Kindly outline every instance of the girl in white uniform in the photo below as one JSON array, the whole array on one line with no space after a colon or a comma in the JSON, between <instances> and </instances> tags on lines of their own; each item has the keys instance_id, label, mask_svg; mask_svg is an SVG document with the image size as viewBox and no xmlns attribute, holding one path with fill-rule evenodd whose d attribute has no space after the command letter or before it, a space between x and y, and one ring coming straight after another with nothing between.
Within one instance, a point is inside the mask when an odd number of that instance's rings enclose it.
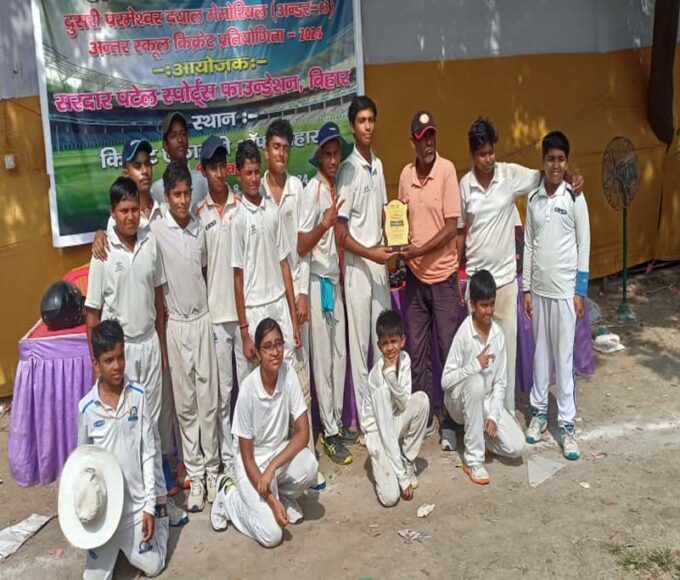
<instances>
[{"instance_id":1,"label":"girl in white uniform","mask_svg":"<svg viewBox=\"0 0 680 580\"><path fill-rule=\"evenodd\" d=\"M211 524L216 531L224 531L230 521L244 534L266 547L273 547L281 543L284 526L301 522L303 513L296 499L308 488L316 482L318 464L314 455L307 446L310 428L303 394L295 370L283 360L283 336L279 323L268 317L259 323L255 333L255 344L261 363L244 381L239 392L233 420L233 434L237 443L236 480L223 474L218 481L218 495L211 512Z\"/></svg>"}]
</instances>

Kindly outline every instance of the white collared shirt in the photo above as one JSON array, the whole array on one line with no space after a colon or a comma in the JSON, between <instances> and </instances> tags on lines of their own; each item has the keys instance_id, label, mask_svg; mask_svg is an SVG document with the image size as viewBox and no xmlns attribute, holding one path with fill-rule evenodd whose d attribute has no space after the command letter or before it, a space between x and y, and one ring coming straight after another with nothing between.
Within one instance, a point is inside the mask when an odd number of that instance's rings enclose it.
<instances>
[{"instance_id":1,"label":"white collared shirt","mask_svg":"<svg viewBox=\"0 0 680 580\"><path fill-rule=\"evenodd\" d=\"M114 227L108 227L107 232L109 249L107 261L101 261L93 257L90 264L86 302L85 306L100 311L102 320L113 319L119 321L123 329L126 339L134 339L143 337L155 328L156 315L155 300L155 289L165 283L165 273L155 237L147 228L138 230L136 244L131 252L120 240Z\"/></svg>"},{"instance_id":2,"label":"white collared shirt","mask_svg":"<svg viewBox=\"0 0 680 580\"><path fill-rule=\"evenodd\" d=\"M78 445L92 444L108 451L114 455L121 465L124 481L124 505L119 530L141 523L143 512L153 515L155 511L155 494L154 463L156 452L161 453L155 447L152 424L148 409L144 390L124 376L123 382L124 387L115 409L104 404L100 399L98 381L92 388L78 403Z\"/></svg>"},{"instance_id":3,"label":"white collared shirt","mask_svg":"<svg viewBox=\"0 0 680 580\"><path fill-rule=\"evenodd\" d=\"M336 185L338 196L346 201L339 211L339 217L347 221L349 233L356 241L367 248L372 248L383 244L383 209L387 201L387 195L382 161L371 152L372 161L368 163L358 151L355 146L352 152L341 166L337 176Z\"/></svg>"},{"instance_id":4,"label":"white collared shirt","mask_svg":"<svg viewBox=\"0 0 680 580\"><path fill-rule=\"evenodd\" d=\"M498 423L504 405L506 385L507 386L505 341L503 333L498 324L493 320L486 343L475 328L472 315L469 315L460 326L454 338L446 360L442 375L442 387L446 396L462 381L474 374L481 373L484 383L485 398L489 405L489 416ZM482 369L478 357L487 345L489 346L487 353L496 357L489 360L489 364L486 369Z\"/></svg>"},{"instance_id":5,"label":"white collared shirt","mask_svg":"<svg viewBox=\"0 0 680 580\"><path fill-rule=\"evenodd\" d=\"M233 268L243 269L245 307L254 307L272 303L286 294L280 262L287 258L290 251L280 216L273 202L263 197L259 206L252 203L243 195L234 218L232 228L231 263Z\"/></svg>"},{"instance_id":6,"label":"white collared shirt","mask_svg":"<svg viewBox=\"0 0 680 580\"><path fill-rule=\"evenodd\" d=\"M164 300L170 317L181 320L198 318L208 312L207 291L202 269L207 266L207 254L204 230L199 224L198 220L190 214L190 219L186 228L181 228L174 219L170 211L167 211L163 219L154 220L151 224L151 229L155 236L160 250L166 277L166 283L163 288Z\"/></svg>"},{"instance_id":7,"label":"white collared shirt","mask_svg":"<svg viewBox=\"0 0 680 580\"><path fill-rule=\"evenodd\" d=\"M260 468L266 467L270 460L280 451L282 446L289 440L290 424L298 419L307 409L296 371L284 361L279 371L274 393L270 396L263 386L259 367L253 370L244 380L239 390L232 423L232 432L235 437L253 440L255 461ZM240 446L236 445L237 453L239 453Z\"/></svg>"},{"instance_id":8,"label":"white collared shirt","mask_svg":"<svg viewBox=\"0 0 680 580\"><path fill-rule=\"evenodd\" d=\"M398 367L390 367L386 373L383 369L384 359L380 355L368 376L368 381L359 387L361 404L359 410L360 425L365 434L377 432L399 482L401 489L405 490L410 484L404 469L399 441L399 433L395 425L395 418L403 412L407 405L412 393L411 361L408 354L403 350L399 353Z\"/></svg>"},{"instance_id":9,"label":"white collared shirt","mask_svg":"<svg viewBox=\"0 0 680 580\"><path fill-rule=\"evenodd\" d=\"M333 205L334 198L327 180L318 173L309 182L303 191L300 207L299 231L303 233L309 233L321 223L324 211ZM308 254L310 261L310 273L316 276L331 279L336 285L339 281L339 259L335 241L334 228L326 231Z\"/></svg>"},{"instance_id":10,"label":"white collared shirt","mask_svg":"<svg viewBox=\"0 0 680 580\"><path fill-rule=\"evenodd\" d=\"M484 190L477 179L473 168L460 180L461 214L458 220L458 229L468 226L465 243L466 261L466 272L468 277L483 269L488 271L493 275L498 288L515 281L517 269L516 262L515 231L518 215L514 201L539 187L541 171L529 169L517 164L496 162L493 177L488 189Z\"/></svg>"},{"instance_id":11,"label":"white collared shirt","mask_svg":"<svg viewBox=\"0 0 680 580\"><path fill-rule=\"evenodd\" d=\"M204 230L208 257L207 278L208 302L211 322L215 324L238 321L234 293L233 269L230 262L231 231L233 222L240 201L229 188L226 204L222 210L215 204L210 194L198 205L197 212L198 219Z\"/></svg>"},{"instance_id":12,"label":"white collared shirt","mask_svg":"<svg viewBox=\"0 0 680 580\"><path fill-rule=\"evenodd\" d=\"M191 213L195 216L197 207L208 194L208 187L207 180L200 171L190 170L192 182L191 187ZM152 197L162 206L167 205L164 187L162 178L153 182L151 190Z\"/></svg>"},{"instance_id":13,"label":"white collared shirt","mask_svg":"<svg viewBox=\"0 0 680 580\"><path fill-rule=\"evenodd\" d=\"M276 203L272 195L267 182L268 171L266 171L261 183L261 194L263 198L268 198L277 208L282 221L284 231L290 250L288 257L296 297L302 294L309 294L309 259L300 258L297 252L297 239L301 198L304 186L297 176L286 174L286 181L278 205Z\"/></svg>"},{"instance_id":14,"label":"white collared shirt","mask_svg":"<svg viewBox=\"0 0 680 580\"><path fill-rule=\"evenodd\" d=\"M543 182L536 193L531 194L527 206L523 275L523 291L531 291L543 297L558 299L569 299L575 297L577 272L587 273L589 269L590 237L589 217L585 195L573 196L567 184L563 181L552 196L548 196Z\"/></svg>"}]
</instances>

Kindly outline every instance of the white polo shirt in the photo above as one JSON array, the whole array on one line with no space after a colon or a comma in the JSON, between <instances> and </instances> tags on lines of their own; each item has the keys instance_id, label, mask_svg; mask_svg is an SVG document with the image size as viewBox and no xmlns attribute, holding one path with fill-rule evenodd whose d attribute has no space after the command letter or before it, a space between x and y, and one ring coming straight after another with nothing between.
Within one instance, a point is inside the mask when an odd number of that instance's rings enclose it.
<instances>
[{"instance_id":1,"label":"white polo shirt","mask_svg":"<svg viewBox=\"0 0 680 580\"><path fill-rule=\"evenodd\" d=\"M119 321L123 329L126 339L136 339L144 337L155 329L156 312L155 303L155 288L164 284L166 280L161 258L154 235L146 228L138 230L136 243L132 251L128 250L119 239L115 227L109 227L106 232L110 244L107 261L101 261L93 257L90 263L86 301L84 306L101 311L103 320L113 319Z\"/></svg>"},{"instance_id":2,"label":"white polo shirt","mask_svg":"<svg viewBox=\"0 0 680 580\"><path fill-rule=\"evenodd\" d=\"M200 171L190 170L192 182L191 199L191 212L195 215L197 207L200 203L208 194L208 186L206 178L202 175ZM162 178L153 182L151 190L151 194L155 201L162 205L167 203L166 201L163 181Z\"/></svg>"},{"instance_id":3,"label":"white polo shirt","mask_svg":"<svg viewBox=\"0 0 680 580\"><path fill-rule=\"evenodd\" d=\"M208 303L211 322L217 324L238 321L234 293L233 270L230 261L231 231L234 217L241 199L235 197L233 191L229 189L226 205L221 209L214 202L210 194L197 206L197 216L205 235L208 259L207 276Z\"/></svg>"},{"instance_id":4,"label":"white polo shirt","mask_svg":"<svg viewBox=\"0 0 680 580\"><path fill-rule=\"evenodd\" d=\"M367 162L354 146L353 151L340 167L336 182L336 187L339 197L345 199L345 204L339 209L339 217L347 221L349 233L355 240L367 248L372 248L383 244L383 209L387 201L387 195L382 163L371 151L371 163Z\"/></svg>"},{"instance_id":5,"label":"white polo shirt","mask_svg":"<svg viewBox=\"0 0 680 580\"><path fill-rule=\"evenodd\" d=\"M270 396L263 387L259 367L252 371L245 379L240 387L233 417L232 432L235 437L253 440L255 461L260 469L264 468L289 440L290 424L307 411L301 387L295 370L284 361L280 369L274 393ZM236 444L237 454L240 454L240 447Z\"/></svg>"},{"instance_id":6,"label":"white polo shirt","mask_svg":"<svg viewBox=\"0 0 680 580\"><path fill-rule=\"evenodd\" d=\"M399 440L399 434L395 422L395 417L403 412L412 394L411 363L409 355L403 349L399 355L398 365L399 369L398 374L396 367L390 368L386 374L383 370L384 360L380 355L369 373L367 382L359 387L361 404L359 410L360 423L365 434L377 432L399 482L401 489L405 490L410 484L404 470Z\"/></svg>"},{"instance_id":7,"label":"white polo shirt","mask_svg":"<svg viewBox=\"0 0 680 580\"><path fill-rule=\"evenodd\" d=\"M473 168L460 180L461 214L458 220L458 229L468 227L465 244L466 252L466 273L468 277L483 269L489 271L493 276L499 288L514 281L516 277L516 267L515 227L518 215L515 204L517 199L536 189L540 182L540 171L529 169L517 164L496 162L493 177L488 189L484 190L477 179Z\"/></svg>"},{"instance_id":8,"label":"white polo shirt","mask_svg":"<svg viewBox=\"0 0 680 580\"><path fill-rule=\"evenodd\" d=\"M121 466L124 480L124 504L119 530L141 523L143 512L154 515L155 511L154 463L156 451L154 440L152 423L148 411L144 390L124 376L124 387L115 409L104 404L100 399L98 381L92 388L78 403L78 445L91 444L109 451L116 457Z\"/></svg>"},{"instance_id":9,"label":"white polo shirt","mask_svg":"<svg viewBox=\"0 0 680 580\"><path fill-rule=\"evenodd\" d=\"M328 181L318 172L308 183L303 192L300 207L300 216L299 231L303 233L309 233L321 223L324 211L333 205L336 194L331 188ZM329 228L310 252L310 273L319 277L329 278L335 283L339 283L339 259L335 241L334 228Z\"/></svg>"},{"instance_id":10,"label":"white polo shirt","mask_svg":"<svg viewBox=\"0 0 680 580\"><path fill-rule=\"evenodd\" d=\"M557 299L571 299L576 295L577 272L586 277L589 270L590 236L589 216L585 195L574 196L566 183L564 181L552 196L548 196L543 183L536 193L531 194L527 206L523 276L523 291L531 291L543 297Z\"/></svg>"},{"instance_id":11,"label":"white polo shirt","mask_svg":"<svg viewBox=\"0 0 680 580\"><path fill-rule=\"evenodd\" d=\"M245 307L256 307L271 303L285 295L285 289L280 262L287 257L290 251L280 216L273 202L263 197L259 206L252 203L243 196L234 217L232 230L231 263L233 268L243 269Z\"/></svg>"},{"instance_id":12,"label":"white polo shirt","mask_svg":"<svg viewBox=\"0 0 680 580\"><path fill-rule=\"evenodd\" d=\"M484 383L485 397L489 402L489 416L498 423L504 405L506 385L507 385L505 339L502 331L497 323L492 321L491 328L486 343L474 327L472 315L469 315L460 326L454 338L443 369L441 384L446 396L449 396L454 387L473 374L481 373ZM496 357L490 360L487 368L483 370L477 358L487 345L489 346L488 354L492 354Z\"/></svg>"},{"instance_id":13,"label":"white polo shirt","mask_svg":"<svg viewBox=\"0 0 680 580\"><path fill-rule=\"evenodd\" d=\"M298 177L286 173L286 182L277 207L282 221L284 231L290 250L288 257L294 286L295 296L309 293L309 260L301 259L297 252L297 238L299 219L299 207L304 186ZM266 171L261 183L261 194L263 198L268 198L275 206L277 205L272 195L267 182L268 171Z\"/></svg>"},{"instance_id":14,"label":"white polo shirt","mask_svg":"<svg viewBox=\"0 0 680 580\"><path fill-rule=\"evenodd\" d=\"M187 227L183 229L176 223L170 211L167 211L162 219L151 221L151 229L155 236L160 250L166 277L166 283L163 288L165 304L168 310L169 319L184 320L198 318L208 312L207 291L202 269L207 266L207 252L204 231L196 218L191 215Z\"/></svg>"}]
</instances>

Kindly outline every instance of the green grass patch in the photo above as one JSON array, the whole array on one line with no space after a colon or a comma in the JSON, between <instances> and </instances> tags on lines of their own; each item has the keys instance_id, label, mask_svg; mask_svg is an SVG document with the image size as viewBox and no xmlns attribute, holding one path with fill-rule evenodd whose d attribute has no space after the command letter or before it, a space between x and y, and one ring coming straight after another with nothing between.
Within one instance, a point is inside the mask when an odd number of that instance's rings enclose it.
<instances>
[{"instance_id":1,"label":"green grass patch","mask_svg":"<svg viewBox=\"0 0 680 580\"><path fill-rule=\"evenodd\" d=\"M654 577L658 577L658 573L664 573L670 577L680 579L680 549L676 549L669 547L662 547L651 549L628 544L614 543L607 544L607 551L617 558L617 564L626 571L638 573L646 572Z\"/></svg>"}]
</instances>

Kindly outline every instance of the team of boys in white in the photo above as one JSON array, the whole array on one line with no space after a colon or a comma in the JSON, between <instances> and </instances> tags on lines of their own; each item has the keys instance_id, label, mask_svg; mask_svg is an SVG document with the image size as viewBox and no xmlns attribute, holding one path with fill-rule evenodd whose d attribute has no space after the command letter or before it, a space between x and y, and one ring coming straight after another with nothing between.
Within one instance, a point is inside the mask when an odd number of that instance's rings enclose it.
<instances>
[{"instance_id":1,"label":"team of boys in white","mask_svg":"<svg viewBox=\"0 0 680 580\"><path fill-rule=\"evenodd\" d=\"M263 470L288 442L292 423L308 411L296 368L311 363L324 435L335 436L341 429L348 342L360 426L370 458L379 502L392 506L407 489L418 486L414 464L425 435L429 410L427 394L411 392L410 357L402 350L395 365L386 368L378 347L376 320L391 305L387 267L345 251L344 256L344 302L338 248L331 228L305 257L297 255L297 234L313 231L337 196L346 200L338 215L346 221L350 236L368 249L382 244L382 216L387 197L381 160L374 156L369 163L355 148L341 167L335 187L318 172L303 189L298 179L289 175L278 206L263 180L260 206L230 192L223 210L212 201L203 175L195 176L190 223L182 229L158 196L158 182L154 183L154 206L150 220L143 216L133 252L124 247L109 223L110 254L105 262L92 259L86 305L101 311L102 319L119 319L125 332L126 382L116 410L100 402L97 383L79 405L79 443L91 442L112 451L122 464L126 485L124 514L118 531L109 543L88 555L85 578L111 572L118 550L123 550L130 561L151 576L164 567L168 518L157 529L153 548L142 555L137 549L141 512L154 513L155 498L165 493L160 461L161 353L157 333L154 294L160 286L167 311L167 348L184 463L192 486L213 488L211 521L217 530L231 522L243 533L268 547L281 542L281 527L246 475L237 438L252 439L257 466ZM574 421L573 342L576 320L573 301L577 271L588 271L590 233L585 197L574 196L564 182L551 197L540 182L540 173L512 164L496 163L494 178L486 191L478 185L472 170L461 181L461 227L466 227L467 274L487 269L497 281L496 318L485 342L468 316L457 331L441 377L445 406L454 420L465 425L464 456L466 464L483 464L486 450L508 457L521 457L525 438L514 416L514 376L516 341L504 338L516 332L517 291L514 234L518 214L513 202L530 193L527 212L523 288L533 296L537 359L531 405L546 413L551 357L556 363L560 425ZM265 391L259 371L244 358L233 291L235 267L243 271L246 316L251 337L262 319L273 318L282 327L285 353L273 396ZM307 447L277 472L271 489L282 502L297 498L317 481L318 462ZM309 329L303 328L302 350L296 353L281 264L288 260L296 296L309 295ZM221 461L233 476L235 484L213 495ZM485 435L484 421L491 418L499 429L494 440ZM230 419L231 394L237 379L240 386L232 423ZM496 356L483 369L477 356L486 348ZM375 364L369 369L368 351L372 346ZM237 377L232 376L232 352L236 361Z\"/></svg>"}]
</instances>

